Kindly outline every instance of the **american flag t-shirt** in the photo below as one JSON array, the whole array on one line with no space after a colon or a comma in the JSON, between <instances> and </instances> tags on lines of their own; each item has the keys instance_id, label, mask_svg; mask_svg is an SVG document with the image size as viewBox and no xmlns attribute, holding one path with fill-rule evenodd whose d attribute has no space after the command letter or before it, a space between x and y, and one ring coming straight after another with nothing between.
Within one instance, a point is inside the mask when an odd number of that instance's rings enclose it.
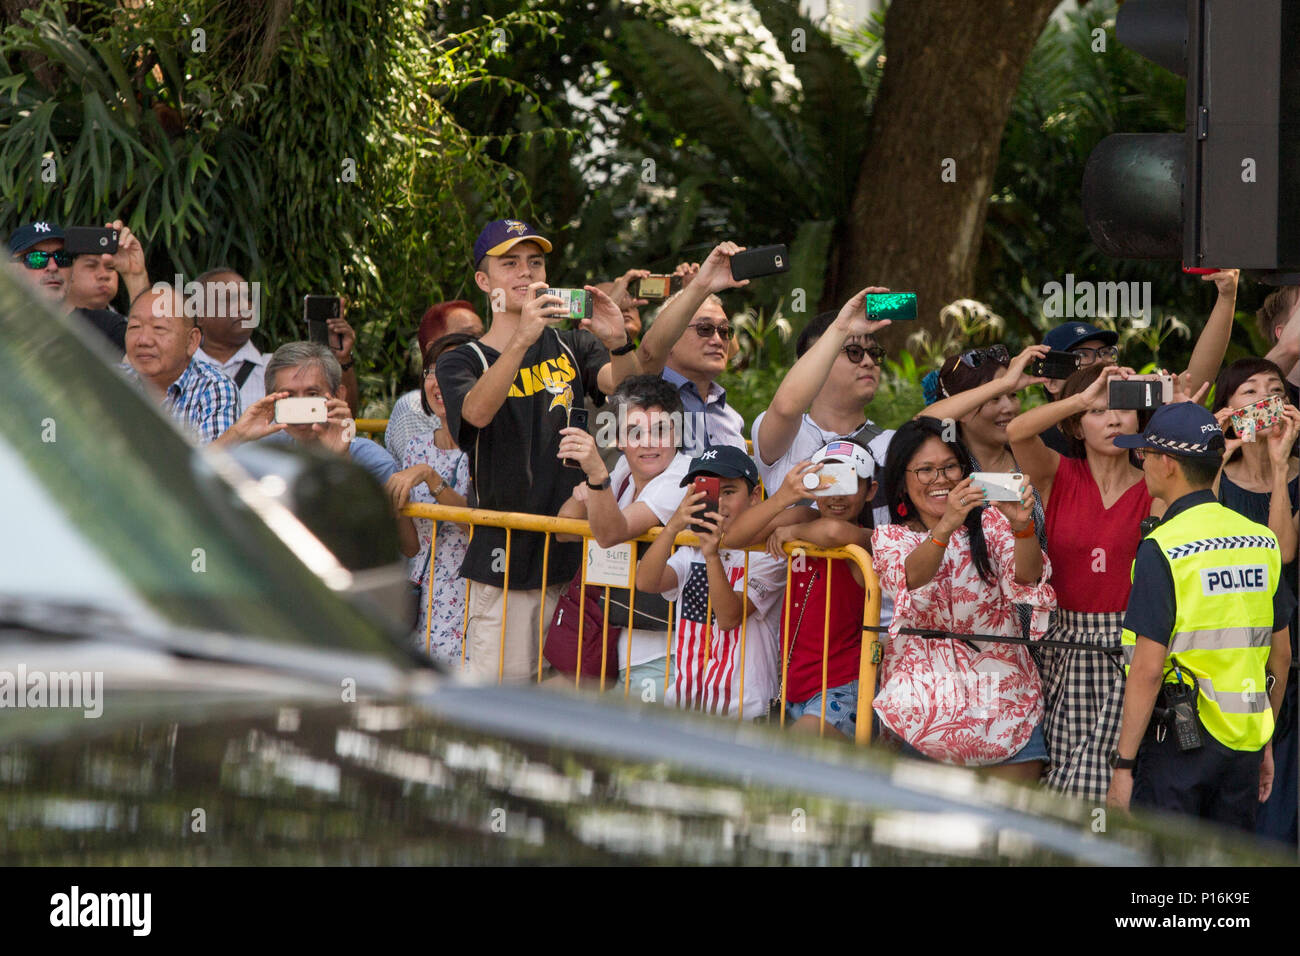
<instances>
[{"instance_id":1,"label":"american flag t-shirt","mask_svg":"<svg viewBox=\"0 0 1300 956\"><path fill-rule=\"evenodd\" d=\"M664 703L732 717L739 709L741 686L741 627L720 631L716 626L716 615L706 622L709 605L708 574L703 554L696 548L680 548L668 562L678 576L679 588L664 596L677 601L674 638L675 678L666 691ZM756 609L747 619L744 662L744 717L752 719L762 715L776 687L775 606L779 604L784 584L784 564L758 552L750 555L748 594ZM733 591L741 587L745 572L743 551L723 551L721 558Z\"/></svg>"}]
</instances>

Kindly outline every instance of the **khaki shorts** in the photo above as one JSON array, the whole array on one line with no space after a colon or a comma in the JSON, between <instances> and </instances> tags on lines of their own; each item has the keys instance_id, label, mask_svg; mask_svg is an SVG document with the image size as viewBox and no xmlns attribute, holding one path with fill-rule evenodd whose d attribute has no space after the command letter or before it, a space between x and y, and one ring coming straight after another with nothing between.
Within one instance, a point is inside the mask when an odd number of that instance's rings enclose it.
<instances>
[{"instance_id":1,"label":"khaki shorts","mask_svg":"<svg viewBox=\"0 0 1300 956\"><path fill-rule=\"evenodd\" d=\"M464 674L472 679L493 682L497 681L499 668L503 682L521 683L537 680L540 619L543 634L549 626L558 598L564 592L565 584L552 585L544 591L511 589L507 601L502 588L471 581L469 591L469 618L465 637L467 661ZM501 652L503 607L506 619L504 656Z\"/></svg>"}]
</instances>

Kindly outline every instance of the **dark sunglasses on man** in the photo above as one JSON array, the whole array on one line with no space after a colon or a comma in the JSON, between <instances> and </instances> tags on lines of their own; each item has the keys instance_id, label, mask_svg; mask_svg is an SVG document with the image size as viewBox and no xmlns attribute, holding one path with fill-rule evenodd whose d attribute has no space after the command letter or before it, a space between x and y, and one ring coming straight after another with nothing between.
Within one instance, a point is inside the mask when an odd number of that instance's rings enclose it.
<instances>
[{"instance_id":1,"label":"dark sunglasses on man","mask_svg":"<svg viewBox=\"0 0 1300 956\"><path fill-rule=\"evenodd\" d=\"M34 250L15 256L16 261L20 261L28 268L34 270L42 270L46 268L52 258L59 268L67 268L72 265L74 256L64 250L48 251Z\"/></svg>"},{"instance_id":2,"label":"dark sunglasses on man","mask_svg":"<svg viewBox=\"0 0 1300 956\"><path fill-rule=\"evenodd\" d=\"M872 346L866 347L855 344L844 345L841 350L853 365L857 365L861 363L864 356L870 356L874 364L880 365L886 355L886 350L880 346Z\"/></svg>"},{"instance_id":3,"label":"dark sunglasses on man","mask_svg":"<svg viewBox=\"0 0 1300 956\"><path fill-rule=\"evenodd\" d=\"M708 323L693 323L688 327L694 330L699 337L706 340L711 338L716 332L723 341L729 341L733 334L733 328L729 325L715 325Z\"/></svg>"}]
</instances>

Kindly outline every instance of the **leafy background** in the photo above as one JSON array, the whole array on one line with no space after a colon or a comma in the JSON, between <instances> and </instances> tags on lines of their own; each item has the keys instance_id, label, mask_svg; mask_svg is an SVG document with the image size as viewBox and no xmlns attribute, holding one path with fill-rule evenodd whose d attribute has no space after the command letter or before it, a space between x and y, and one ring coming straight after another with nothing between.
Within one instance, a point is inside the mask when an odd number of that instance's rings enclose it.
<instances>
[{"instance_id":1,"label":"leafy background","mask_svg":"<svg viewBox=\"0 0 1300 956\"><path fill-rule=\"evenodd\" d=\"M699 260L720 238L791 246L792 271L728 296L742 335L724 386L748 422L766 405L793 357L793 336L816 308L864 149L868 120L883 68L883 17L855 26L809 22L787 0L486 0L439 2L166 0L145 4L97 2L44 3L21 14L0 33L0 230L43 216L74 225L122 218L144 238L154 279L228 264L262 284L263 322L255 340L265 351L300 336L301 295L333 291L349 295L366 414L383 417L396 394L413 385L413 336L420 315L433 301L478 296L467 251L483 221L506 215L529 219L555 239L549 277L560 284L607 280L634 266L666 271L683 259ZM1064 278L1152 282L1157 322L1144 334L1125 329L1127 361L1183 367L1214 292L1170 263L1109 261L1092 247L1080 211L1079 186L1089 150L1109 132L1179 129L1183 121L1183 82L1114 42L1114 4L1095 2L1048 25L1019 84L994 183L975 288L891 359L871 417L892 426L921 408L919 379L949 351L1000 340L1016 349L1042 336L1042 284ZM1229 359L1260 349L1251 321L1236 327ZM1266 291L1243 281L1238 304L1256 308ZM775 40L804 30L802 50L786 55ZM1095 50L1097 27L1105 29L1106 52ZM41 177L53 160L56 180Z\"/></svg>"}]
</instances>

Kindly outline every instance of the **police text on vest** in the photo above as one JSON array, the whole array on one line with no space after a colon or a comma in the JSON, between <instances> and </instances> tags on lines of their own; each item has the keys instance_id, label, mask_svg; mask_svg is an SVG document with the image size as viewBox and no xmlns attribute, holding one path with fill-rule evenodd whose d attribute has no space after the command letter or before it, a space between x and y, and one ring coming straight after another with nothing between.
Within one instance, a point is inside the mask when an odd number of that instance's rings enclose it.
<instances>
[{"instance_id":1,"label":"police text on vest","mask_svg":"<svg viewBox=\"0 0 1300 956\"><path fill-rule=\"evenodd\" d=\"M1253 565L1249 566L1233 566L1200 570L1204 596L1216 595L1233 592L1262 592L1269 589L1269 577L1266 565Z\"/></svg>"}]
</instances>

